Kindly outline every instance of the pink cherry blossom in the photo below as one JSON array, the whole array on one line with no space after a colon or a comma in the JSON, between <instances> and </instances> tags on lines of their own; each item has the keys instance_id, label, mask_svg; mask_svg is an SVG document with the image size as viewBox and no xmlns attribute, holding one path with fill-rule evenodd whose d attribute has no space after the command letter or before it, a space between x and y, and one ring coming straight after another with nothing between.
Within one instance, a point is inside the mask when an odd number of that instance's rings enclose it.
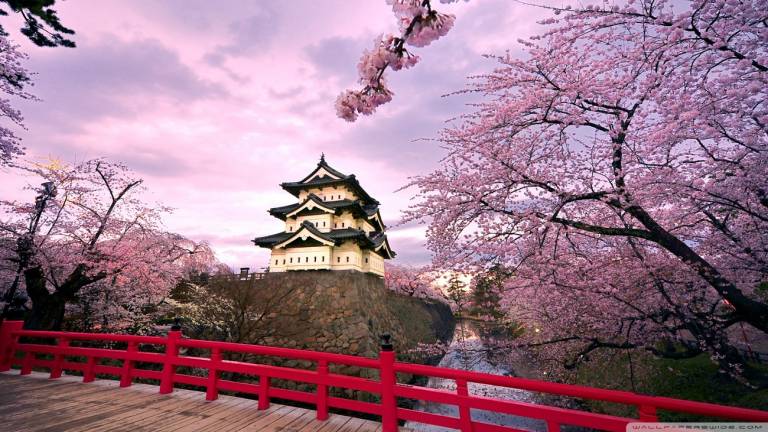
<instances>
[{"instance_id":1,"label":"pink cherry blossom","mask_svg":"<svg viewBox=\"0 0 768 432\"><path fill-rule=\"evenodd\" d=\"M391 101L393 92L387 88L384 75L387 67L395 71L412 67L419 61L419 57L409 52L404 45L423 47L447 33L453 25L455 16L439 13L432 9L429 0L386 0L392 6L392 10L399 23L401 36L386 35L374 41L374 48L364 52L358 64L359 82L365 87L358 91L346 90L337 97L335 105L337 116L350 122L356 121L358 114L371 115L378 106Z\"/></svg>"}]
</instances>

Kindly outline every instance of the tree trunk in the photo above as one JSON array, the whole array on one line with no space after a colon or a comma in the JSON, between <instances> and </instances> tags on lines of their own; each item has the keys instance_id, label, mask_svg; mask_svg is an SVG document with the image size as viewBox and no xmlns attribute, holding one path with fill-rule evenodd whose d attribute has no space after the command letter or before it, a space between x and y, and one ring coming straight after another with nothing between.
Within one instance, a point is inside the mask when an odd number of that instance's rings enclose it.
<instances>
[{"instance_id":1,"label":"tree trunk","mask_svg":"<svg viewBox=\"0 0 768 432\"><path fill-rule=\"evenodd\" d=\"M25 328L40 330L60 330L63 323L66 303L75 300L78 293L81 288L95 282L103 279L108 275L104 271L92 276L86 275L87 268L85 264L79 264L57 288L53 293L48 291L46 278L42 267L37 266L26 269L24 273L27 293L32 301L33 307L30 315L26 321Z\"/></svg>"},{"instance_id":2,"label":"tree trunk","mask_svg":"<svg viewBox=\"0 0 768 432\"><path fill-rule=\"evenodd\" d=\"M25 321L24 328L32 330L61 330L63 322L66 302L59 294L49 294L44 298L37 301L33 301L33 306L30 314Z\"/></svg>"},{"instance_id":3,"label":"tree trunk","mask_svg":"<svg viewBox=\"0 0 768 432\"><path fill-rule=\"evenodd\" d=\"M27 292L32 302L32 309L30 314L25 321L25 328L33 330L60 330L63 323L66 300L59 292L50 293L47 288L44 273L40 266L35 266L25 270L24 273Z\"/></svg>"}]
</instances>

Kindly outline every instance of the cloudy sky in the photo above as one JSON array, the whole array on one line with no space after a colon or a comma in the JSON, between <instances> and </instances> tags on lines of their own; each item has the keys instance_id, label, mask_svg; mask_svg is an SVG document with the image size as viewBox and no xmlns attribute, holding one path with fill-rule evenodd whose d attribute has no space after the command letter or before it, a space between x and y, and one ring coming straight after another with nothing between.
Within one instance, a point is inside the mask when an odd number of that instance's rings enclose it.
<instances>
[{"instance_id":1,"label":"cloudy sky","mask_svg":"<svg viewBox=\"0 0 768 432\"><path fill-rule=\"evenodd\" d=\"M3 18L5 27L30 56L26 66L36 74L32 92L43 101L15 104L23 110L28 130L20 132L30 159L58 158L73 163L97 157L123 162L147 181L150 202L159 201L176 209L165 221L168 228L194 239L210 241L221 260L232 266L265 267L269 253L250 244L250 239L282 230L282 222L267 215L267 208L292 203L295 198L279 188L279 182L300 180L314 168L322 151L331 165L346 174L355 173L365 189L382 203L384 222L394 226L415 191L395 192L411 177L436 168L442 150L431 140L448 120L467 111L471 96L441 97L464 86L468 77L492 70L494 62L481 56L519 50L516 40L542 30L535 23L545 11L506 0L482 0L435 6L458 17L453 31L428 47L412 50L423 59L414 69L388 74L396 98L373 115L351 124L335 117L334 100L343 89L356 87L356 64L363 50L372 46L377 35L396 31L396 22L384 0L300 0L286 1L134 0L128 1L60 0L55 4L63 24L75 30L76 49L34 47L11 24L14 18ZM400 263L422 264L429 261L420 226L393 227L389 238ZM25 179L0 171L0 194L4 198L32 199L32 194L18 192Z\"/></svg>"}]
</instances>

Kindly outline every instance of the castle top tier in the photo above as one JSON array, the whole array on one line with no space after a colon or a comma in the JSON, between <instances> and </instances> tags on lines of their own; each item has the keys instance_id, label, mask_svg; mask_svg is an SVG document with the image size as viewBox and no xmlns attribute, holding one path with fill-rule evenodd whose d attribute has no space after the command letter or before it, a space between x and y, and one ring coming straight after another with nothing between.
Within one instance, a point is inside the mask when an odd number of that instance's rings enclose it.
<instances>
[{"instance_id":1,"label":"castle top tier","mask_svg":"<svg viewBox=\"0 0 768 432\"><path fill-rule=\"evenodd\" d=\"M298 182L281 183L281 187L299 199L297 203L269 209L269 214L286 222L284 231L274 234L256 238L252 241L258 246L272 249L269 270L273 272L304 270L355 270L384 276L384 259L393 258L395 254L389 246L385 232L386 228L379 212L379 203L362 188L354 175L346 175L328 166L323 154L315 170Z\"/></svg>"}]
</instances>

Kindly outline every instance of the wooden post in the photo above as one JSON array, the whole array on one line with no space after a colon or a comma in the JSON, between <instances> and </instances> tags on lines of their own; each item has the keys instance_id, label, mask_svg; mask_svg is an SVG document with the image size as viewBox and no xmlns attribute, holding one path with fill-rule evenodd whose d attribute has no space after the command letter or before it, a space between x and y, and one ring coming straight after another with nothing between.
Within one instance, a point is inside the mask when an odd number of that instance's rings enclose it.
<instances>
[{"instance_id":1,"label":"wooden post","mask_svg":"<svg viewBox=\"0 0 768 432\"><path fill-rule=\"evenodd\" d=\"M5 320L0 324L0 372L8 371L11 367L15 356L15 350L18 337L12 335L12 332L23 330L23 321Z\"/></svg>"},{"instance_id":2,"label":"wooden post","mask_svg":"<svg viewBox=\"0 0 768 432\"><path fill-rule=\"evenodd\" d=\"M464 432L472 432L472 427L471 411L466 402L469 395L467 381L463 379L456 379L457 392L459 399L459 415L461 431Z\"/></svg>"},{"instance_id":3,"label":"wooden post","mask_svg":"<svg viewBox=\"0 0 768 432\"><path fill-rule=\"evenodd\" d=\"M260 375L259 380L258 405L258 410L264 410L269 408L270 404L269 394L270 382L270 377L264 375Z\"/></svg>"},{"instance_id":4,"label":"wooden post","mask_svg":"<svg viewBox=\"0 0 768 432\"><path fill-rule=\"evenodd\" d=\"M316 408L317 412L316 419L322 421L328 419L328 388L326 381L328 378L328 362L325 360L318 360L317 372L319 376L319 383L317 386L317 406Z\"/></svg>"},{"instance_id":5,"label":"wooden post","mask_svg":"<svg viewBox=\"0 0 768 432\"><path fill-rule=\"evenodd\" d=\"M382 432L396 432L398 428L396 398L394 394L394 389L396 382L396 375L394 369L395 354L390 340L391 336L387 334L382 335L381 349L379 354L380 368L381 399L382 411Z\"/></svg>"},{"instance_id":6,"label":"wooden post","mask_svg":"<svg viewBox=\"0 0 768 432\"><path fill-rule=\"evenodd\" d=\"M136 342L130 341L128 345L126 352L126 357L124 361L122 366L122 370L120 382L120 387L128 387L132 385L132 370L134 365L134 361L130 358L138 351L138 347Z\"/></svg>"},{"instance_id":7,"label":"wooden post","mask_svg":"<svg viewBox=\"0 0 768 432\"><path fill-rule=\"evenodd\" d=\"M216 347L211 349L210 365L208 371L208 376L206 396L206 400L211 401L218 399L218 387L217 389L219 372L218 368L221 361L221 353L219 348Z\"/></svg>"},{"instance_id":8,"label":"wooden post","mask_svg":"<svg viewBox=\"0 0 768 432\"><path fill-rule=\"evenodd\" d=\"M62 374L64 358L64 352L69 345L69 340L65 337L59 337L57 347L58 352L54 357L54 363L50 373L50 379L60 378Z\"/></svg>"},{"instance_id":9,"label":"wooden post","mask_svg":"<svg viewBox=\"0 0 768 432\"><path fill-rule=\"evenodd\" d=\"M170 394L173 390L173 380L175 372L175 361L178 356L178 351L177 341L182 337L181 330L173 330L174 326L167 336L164 365L163 367L159 392L161 394Z\"/></svg>"}]
</instances>

